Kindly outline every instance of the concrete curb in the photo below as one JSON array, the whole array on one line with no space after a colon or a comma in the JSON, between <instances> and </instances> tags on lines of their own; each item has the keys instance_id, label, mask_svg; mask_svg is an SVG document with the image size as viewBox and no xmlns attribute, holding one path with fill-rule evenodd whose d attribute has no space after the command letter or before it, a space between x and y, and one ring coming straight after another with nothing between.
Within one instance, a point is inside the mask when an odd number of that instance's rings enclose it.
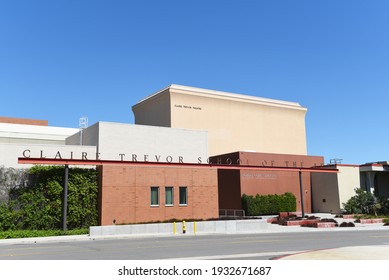
<instances>
[{"instance_id":1,"label":"concrete curb","mask_svg":"<svg viewBox=\"0 0 389 280\"><path fill-rule=\"evenodd\" d=\"M63 236L41 237L6 239L0 240L0 245L24 244L59 243L64 242L87 241L126 238L142 238L165 237L174 237L179 238L198 235L199 236L225 234L252 234L285 233L316 232L362 231L369 231L374 230L389 231L389 227L386 227L381 224L356 224L356 227L317 228L313 228L296 226L282 226L265 223L266 219L262 220L254 220L254 222L246 221L227 221L197 222L197 231L194 235L194 223L187 223L187 232L183 235L181 225L177 224L177 234L173 233L172 224L158 224L159 226L152 226L147 229L159 228L159 231L141 232L138 227L135 231L133 226L141 226L139 225L114 226L102 227L96 227L94 234L84 235ZM132 232L127 231L132 228Z\"/></svg>"}]
</instances>

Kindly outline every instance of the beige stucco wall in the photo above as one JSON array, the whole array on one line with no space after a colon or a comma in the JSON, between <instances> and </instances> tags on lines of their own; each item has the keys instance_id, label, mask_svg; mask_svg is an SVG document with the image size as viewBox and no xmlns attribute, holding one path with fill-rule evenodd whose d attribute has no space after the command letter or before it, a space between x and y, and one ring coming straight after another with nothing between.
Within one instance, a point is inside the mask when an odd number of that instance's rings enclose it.
<instances>
[{"instance_id":1,"label":"beige stucco wall","mask_svg":"<svg viewBox=\"0 0 389 280\"><path fill-rule=\"evenodd\" d=\"M237 151L247 150L259 152L307 155L305 121L306 109L297 103L260 98L251 96L214 91L182 86L173 85L134 105L133 109L136 124L153 125L160 125L162 119L167 119L166 115L170 114L171 120L170 126L174 128L180 128L202 130L208 131L209 151L210 156ZM170 104L168 109L167 103L159 100L167 100L170 95ZM158 116L149 114L147 112L160 112Z\"/></svg>"},{"instance_id":2,"label":"beige stucco wall","mask_svg":"<svg viewBox=\"0 0 389 280\"><path fill-rule=\"evenodd\" d=\"M339 190L340 204L346 203L350 198L356 194L355 191L356 188L360 188L360 173L359 166L355 166L352 165L348 166L338 166L339 171L338 175L339 179L338 178L339 184Z\"/></svg>"},{"instance_id":3,"label":"beige stucco wall","mask_svg":"<svg viewBox=\"0 0 389 280\"><path fill-rule=\"evenodd\" d=\"M169 91L168 89L164 89L153 96L144 100L140 102L143 105L138 109L134 109L135 120L135 124L152 125L154 126L171 127L171 110L170 112L171 105L171 101Z\"/></svg>"}]
</instances>

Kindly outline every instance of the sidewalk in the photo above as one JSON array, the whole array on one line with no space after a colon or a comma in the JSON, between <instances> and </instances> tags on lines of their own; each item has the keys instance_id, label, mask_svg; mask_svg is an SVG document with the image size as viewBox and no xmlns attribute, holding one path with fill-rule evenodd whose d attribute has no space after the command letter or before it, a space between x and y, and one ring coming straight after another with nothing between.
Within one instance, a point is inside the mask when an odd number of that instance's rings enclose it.
<instances>
[{"instance_id":1,"label":"sidewalk","mask_svg":"<svg viewBox=\"0 0 389 280\"><path fill-rule=\"evenodd\" d=\"M49 243L62 242L84 241L91 240L91 238L87 235L69 235L67 236L61 236L39 237L22 238L6 239L0 239L0 246L3 245L8 245L33 244Z\"/></svg>"},{"instance_id":2,"label":"sidewalk","mask_svg":"<svg viewBox=\"0 0 389 280\"><path fill-rule=\"evenodd\" d=\"M345 247L330 249L313 251L309 251L280 258L279 260L389 260L389 245L382 246L365 246Z\"/></svg>"},{"instance_id":3,"label":"sidewalk","mask_svg":"<svg viewBox=\"0 0 389 280\"><path fill-rule=\"evenodd\" d=\"M389 260L389 241L385 246L362 246L335 248L322 250L302 252L298 254L282 257L281 260ZM193 236L194 232L187 232L185 235L180 233L174 235L171 233L161 233L155 232L153 233L124 234L112 235L92 236L86 235L64 236L42 237L7 239L0 240L0 245L27 244L37 244L57 242L91 241L96 240L126 238L142 238L165 237L175 237ZM266 227L259 228L257 232L225 233L228 234L256 234L279 233L314 232L328 232L351 231L362 231L377 230L382 231L383 238L389 238L389 226L383 226L383 223L371 224L363 224L355 223L355 227L316 228L303 227L299 226L282 226L268 223ZM330 214L314 214L322 218L331 218ZM197 235L210 235L221 233L197 232ZM339 225L344 221L350 222L351 220L340 219L336 218ZM264 221L262 219L262 226Z\"/></svg>"}]
</instances>

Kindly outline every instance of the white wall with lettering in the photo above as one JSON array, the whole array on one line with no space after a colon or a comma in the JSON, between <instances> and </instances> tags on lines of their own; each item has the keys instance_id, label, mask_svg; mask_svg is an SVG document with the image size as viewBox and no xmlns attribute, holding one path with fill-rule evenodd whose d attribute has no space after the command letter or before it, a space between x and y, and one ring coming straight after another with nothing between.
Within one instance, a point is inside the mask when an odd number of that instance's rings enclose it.
<instances>
[{"instance_id":1,"label":"white wall with lettering","mask_svg":"<svg viewBox=\"0 0 389 280\"><path fill-rule=\"evenodd\" d=\"M206 162L208 155L208 136L206 131L193 130L151 126L138 125L118 123L100 122L84 130L84 138L87 144L92 144L97 143L97 150L101 160L108 160L138 161L159 162L171 162L198 163L200 157L203 164ZM96 143L96 134L98 138Z\"/></svg>"},{"instance_id":2,"label":"white wall with lettering","mask_svg":"<svg viewBox=\"0 0 389 280\"><path fill-rule=\"evenodd\" d=\"M115 160L119 161L158 162L195 163L206 163L208 156L208 137L206 131L202 131L161 127L126 124L121 123L99 122L87 128L83 132L83 137L82 145L80 145L80 133L78 132L66 139L66 145L22 143L0 143L0 166L19 168L27 168L32 165L18 164L18 157L35 158L62 159Z\"/></svg>"},{"instance_id":3,"label":"white wall with lettering","mask_svg":"<svg viewBox=\"0 0 389 280\"><path fill-rule=\"evenodd\" d=\"M18 164L18 157L37 158L47 158L54 159L52 158L72 159L82 159L83 155L88 157L88 159L96 159L96 146L65 145L32 144L6 144L2 143L4 144L0 144L0 166L16 168L28 168L32 166L27 164Z\"/></svg>"}]
</instances>

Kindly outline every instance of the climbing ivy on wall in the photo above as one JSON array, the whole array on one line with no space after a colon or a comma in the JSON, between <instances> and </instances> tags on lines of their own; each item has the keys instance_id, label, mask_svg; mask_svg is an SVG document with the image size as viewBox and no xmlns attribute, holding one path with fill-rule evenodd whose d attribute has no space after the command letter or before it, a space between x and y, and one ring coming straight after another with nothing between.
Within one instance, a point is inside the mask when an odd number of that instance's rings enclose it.
<instances>
[{"instance_id":1,"label":"climbing ivy on wall","mask_svg":"<svg viewBox=\"0 0 389 280\"><path fill-rule=\"evenodd\" d=\"M64 167L60 166L35 166L28 170L28 179L22 184L10 188L5 201L0 201L0 230L33 229L62 229L62 197L64 177ZM90 226L97 225L98 220L97 201L98 186L97 183L97 171L94 169L74 168L70 168L68 185L69 189L68 196L68 208L67 225L68 229L85 228Z\"/></svg>"}]
</instances>

